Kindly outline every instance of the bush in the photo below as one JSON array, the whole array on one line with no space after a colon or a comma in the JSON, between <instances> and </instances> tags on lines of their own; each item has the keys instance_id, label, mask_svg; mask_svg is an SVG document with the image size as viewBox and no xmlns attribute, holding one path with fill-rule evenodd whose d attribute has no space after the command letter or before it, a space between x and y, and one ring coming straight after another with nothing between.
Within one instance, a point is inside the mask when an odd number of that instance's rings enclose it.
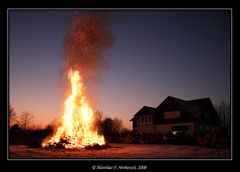
<instances>
[{"instance_id":1,"label":"bush","mask_svg":"<svg viewBox=\"0 0 240 172\"><path fill-rule=\"evenodd\" d=\"M28 146L33 148L37 148L41 147L41 144L44 138L51 134L49 130L43 129L36 129L22 130L19 126L15 125L10 129L9 136L9 144L12 145L28 145Z\"/></svg>"}]
</instances>

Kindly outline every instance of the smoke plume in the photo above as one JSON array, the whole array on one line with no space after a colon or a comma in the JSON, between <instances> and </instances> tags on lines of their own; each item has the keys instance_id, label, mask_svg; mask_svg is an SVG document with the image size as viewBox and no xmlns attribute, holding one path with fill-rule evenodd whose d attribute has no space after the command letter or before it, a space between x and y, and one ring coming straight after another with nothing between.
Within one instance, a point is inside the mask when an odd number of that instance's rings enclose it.
<instances>
[{"instance_id":1,"label":"smoke plume","mask_svg":"<svg viewBox=\"0 0 240 172\"><path fill-rule=\"evenodd\" d=\"M106 11L82 11L78 12L74 12L71 17L68 28L67 34L64 39L63 46L63 54L62 58L64 62L64 65L62 69L66 74L69 69L75 69L79 70L85 84L91 85L91 88L94 89L95 81L99 78L101 71L106 65L106 61L104 57L104 53L107 49L111 47L113 43L113 37L110 31L110 24L109 22L110 12Z\"/></svg>"}]
</instances>

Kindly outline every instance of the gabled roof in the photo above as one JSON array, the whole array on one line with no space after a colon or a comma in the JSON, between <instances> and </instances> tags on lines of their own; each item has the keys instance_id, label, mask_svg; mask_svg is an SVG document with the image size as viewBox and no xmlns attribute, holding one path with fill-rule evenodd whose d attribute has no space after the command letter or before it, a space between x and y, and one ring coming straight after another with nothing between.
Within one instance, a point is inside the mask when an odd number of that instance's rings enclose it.
<instances>
[{"instance_id":1,"label":"gabled roof","mask_svg":"<svg viewBox=\"0 0 240 172\"><path fill-rule=\"evenodd\" d=\"M131 121L137 116L148 114L152 114L155 113L156 108L155 108L148 106L143 106L134 116L130 121Z\"/></svg>"},{"instance_id":2,"label":"gabled roof","mask_svg":"<svg viewBox=\"0 0 240 172\"><path fill-rule=\"evenodd\" d=\"M185 109L185 110L194 115L194 116L197 120L200 116L199 112L197 107L192 105L192 104L187 101L177 98L170 96L169 96L156 108L158 109L165 103L170 100L174 101L175 102Z\"/></svg>"},{"instance_id":3,"label":"gabled roof","mask_svg":"<svg viewBox=\"0 0 240 172\"><path fill-rule=\"evenodd\" d=\"M212 114L209 120L213 121L214 123L214 121L218 123L220 123L220 119L210 99L211 98L203 98L201 99L189 100L188 102L192 104L193 106L198 107L199 111L202 113L201 117L202 119L206 119L207 117L205 112L209 113L210 112Z\"/></svg>"},{"instance_id":4,"label":"gabled roof","mask_svg":"<svg viewBox=\"0 0 240 172\"><path fill-rule=\"evenodd\" d=\"M210 99L211 98L203 98L199 99L189 100L188 101L177 98L170 96L169 96L156 108L155 108L147 106L143 106L134 116L130 121L134 121L132 120L137 116L148 114L153 114L158 113L157 111L164 107L166 103L168 103L170 101L174 102L185 110L190 114L197 120L202 123L209 123L216 124L220 124L220 119Z\"/></svg>"},{"instance_id":5,"label":"gabled roof","mask_svg":"<svg viewBox=\"0 0 240 172\"><path fill-rule=\"evenodd\" d=\"M200 99L188 100L187 102L191 103L191 104L196 106L201 107L203 108L204 106L212 104L210 98L202 98Z\"/></svg>"}]
</instances>

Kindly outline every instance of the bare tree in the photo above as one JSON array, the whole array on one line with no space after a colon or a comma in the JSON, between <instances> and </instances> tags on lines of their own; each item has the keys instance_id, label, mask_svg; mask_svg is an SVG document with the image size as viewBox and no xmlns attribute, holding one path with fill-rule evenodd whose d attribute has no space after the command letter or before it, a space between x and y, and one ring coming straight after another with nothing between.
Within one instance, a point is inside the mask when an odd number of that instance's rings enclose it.
<instances>
[{"instance_id":1,"label":"bare tree","mask_svg":"<svg viewBox=\"0 0 240 172\"><path fill-rule=\"evenodd\" d=\"M29 112L27 111L23 111L20 116L19 121L20 127L24 130L28 129L31 124L32 124L34 116Z\"/></svg>"},{"instance_id":2,"label":"bare tree","mask_svg":"<svg viewBox=\"0 0 240 172\"><path fill-rule=\"evenodd\" d=\"M122 128L123 127L122 122L121 120L116 118L114 119L109 118L105 118L102 122L102 128L103 128L105 135L106 133L109 134L115 134L120 132Z\"/></svg>"},{"instance_id":3,"label":"bare tree","mask_svg":"<svg viewBox=\"0 0 240 172\"><path fill-rule=\"evenodd\" d=\"M130 133L132 131L130 129L123 127L121 131L123 133Z\"/></svg>"},{"instance_id":4,"label":"bare tree","mask_svg":"<svg viewBox=\"0 0 240 172\"><path fill-rule=\"evenodd\" d=\"M221 101L219 105L215 105L215 108L221 120L222 125L225 133L227 135L225 136L230 136L230 132L231 122L230 124L231 118L231 109L230 104L225 103L225 101Z\"/></svg>"},{"instance_id":5,"label":"bare tree","mask_svg":"<svg viewBox=\"0 0 240 172\"><path fill-rule=\"evenodd\" d=\"M122 120L116 118L114 119L113 120L113 125L112 132L114 133L118 133L122 130L123 126Z\"/></svg>"},{"instance_id":6,"label":"bare tree","mask_svg":"<svg viewBox=\"0 0 240 172\"><path fill-rule=\"evenodd\" d=\"M231 115L230 110L230 104L225 103L225 101L221 101L219 105L215 105L215 108L222 122L222 125L225 127L229 125L230 123L230 113Z\"/></svg>"},{"instance_id":7,"label":"bare tree","mask_svg":"<svg viewBox=\"0 0 240 172\"><path fill-rule=\"evenodd\" d=\"M35 124L31 125L31 129L34 130L42 130L43 128L42 124L38 123L39 124Z\"/></svg>"},{"instance_id":8,"label":"bare tree","mask_svg":"<svg viewBox=\"0 0 240 172\"><path fill-rule=\"evenodd\" d=\"M104 133L110 134L111 133L112 133L113 124L113 120L110 118L106 118L102 121L102 125L101 123Z\"/></svg>"},{"instance_id":9,"label":"bare tree","mask_svg":"<svg viewBox=\"0 0 240 172\"><path fill-rule=\"evenodd\" d=\"M13 126L16 121L17 115L13 107L12 108L10 104L9 106L9 127Z\"/></svg>"}]
</instances>

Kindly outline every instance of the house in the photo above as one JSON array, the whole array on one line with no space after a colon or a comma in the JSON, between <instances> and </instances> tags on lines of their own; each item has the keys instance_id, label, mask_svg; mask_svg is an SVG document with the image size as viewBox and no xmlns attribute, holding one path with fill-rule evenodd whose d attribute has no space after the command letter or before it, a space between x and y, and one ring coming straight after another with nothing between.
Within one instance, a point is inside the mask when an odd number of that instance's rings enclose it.
<instances>
[{"instance_id":1,"label":"house","mask_svg":"<svg viewBox=\"0 0 240 172\"><path fill-rule=\"evenodd\" d=\"M186 101L175 97L168 96L160 105L155 108L147 106L142 107L133 117L130 121L132 121L133 131L140 133L164 133L171 132L184 131L190 134L197 132L209 130L218 130L220 126L220 120L218 115L210 99L211 98L206 98L191 100Z\"/></svg>"}]
</instances>

